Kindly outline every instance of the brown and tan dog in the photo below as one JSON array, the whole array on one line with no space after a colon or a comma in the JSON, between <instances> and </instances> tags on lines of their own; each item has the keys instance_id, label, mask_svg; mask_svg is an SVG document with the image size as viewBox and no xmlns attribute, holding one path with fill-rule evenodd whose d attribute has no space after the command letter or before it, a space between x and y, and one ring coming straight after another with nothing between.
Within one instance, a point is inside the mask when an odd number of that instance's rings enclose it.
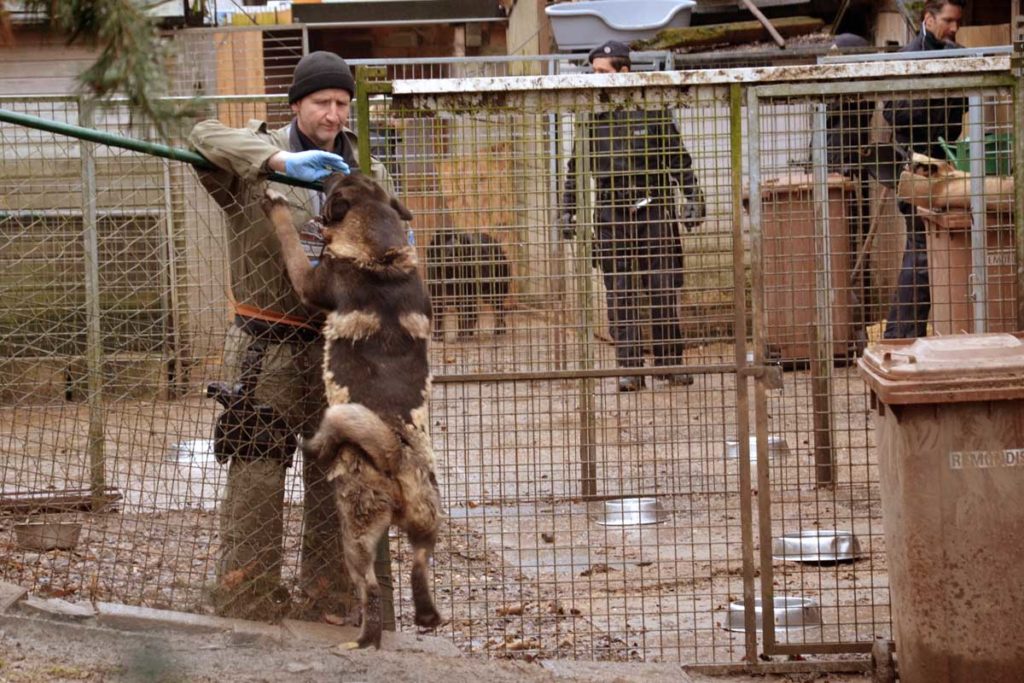
<instances>
[{"instance_id":1,"label":"brown and tan dog","mask_svg":"<svg viewBox=\"0 0 1024 683\"><path fill-rule=\"evenodd\" d=\"M329 405L316 435L302 445L306 456L332 460L329 470L342 526L346 566L362 602L362 629L357 641L343 645L350 648L381 645L381 596L373 566L376 546L392 523L405 531L413 548L412 586L416 625L433 628L442 622L430 593L428 564L436 542L440 502L428 429L427 402L430 380L427 347L431 331L430 300L402 221L413 218L407 209L367 176L334 174L324 182L326 200L322 213L326 246L319 264L314 268L302 247L285 197L268 189L264 207L276 229L290 280L304 303L329 311L325 325L324 380Z\"/></svg>"}]
</instances>

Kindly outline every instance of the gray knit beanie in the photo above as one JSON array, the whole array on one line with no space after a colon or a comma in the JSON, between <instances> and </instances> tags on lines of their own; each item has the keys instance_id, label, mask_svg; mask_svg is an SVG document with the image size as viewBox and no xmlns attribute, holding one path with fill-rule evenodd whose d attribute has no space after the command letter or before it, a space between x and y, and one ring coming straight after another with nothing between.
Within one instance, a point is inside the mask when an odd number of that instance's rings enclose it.
<instances>
[{"instance_id":1,"label":"gray knit beanie","mask_svg":"<svg viewBox=\"0 0 1024 683\"><path fill-rule=\"evenodd\" d=\"M289 104L293 103L314 92L330 88L336 88L348 91L351 96L355 97L355 82L350 68L344 60L336 54L325 51L317 51L304 56L299 62L295 70L292 83L288 92Z\"/></svg>"}]
</instances>

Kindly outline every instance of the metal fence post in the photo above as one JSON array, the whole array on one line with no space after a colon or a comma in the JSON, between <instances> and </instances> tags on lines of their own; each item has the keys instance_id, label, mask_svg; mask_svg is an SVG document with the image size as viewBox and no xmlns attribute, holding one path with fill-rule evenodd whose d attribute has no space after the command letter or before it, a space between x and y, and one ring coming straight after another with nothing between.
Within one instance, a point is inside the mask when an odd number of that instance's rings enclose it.
<instances>
[{"instance_id":1,"label":"metal fence post","mask_svg":"<svg viewBox=\"0 0 1024 683\"><path fill-rule=\"evenodd\" d=\"M753 336L755 360L759 365L765 362L765 332L767 328L766 289L763 267L764 243L762 224L761 134L760 102L757 88L748 88L747 94L750 239ZM760 544L761 605L774 605L774 594L771 549L771 493L767 455L768 444L767 391L764 382L756 382L755 387L755 427L757 455L758 529ZM768 653L776 644L774 609L762 609L762 649ZM749 440L740 439L740 458L749 460ZM745 622L754 618L755 605L752 601L745 604Z\"/></svg>"},{"instance_id":2,"label":"metal fence post","mask_svg":"<svg viewBox=\"0 0 1024 683\"><path fill-rule=\"evenodd\" d=\"M731 172L733 263L735 322L735 363L739 369L748 366L746 351L747 330L746 321L746 277L744 261L743 222L742 216L743 148L742 118L743 112L743 89L740 83L730 84L730 150ZM743 573L743 605L753 605L755 598L755 572L750 457L740 457L739 467L741 508L740 512ZM747 375L736 372L736 400L737 440L741 446L745 442L749 445L749 396ZM756 617L753 609L746 609L744 615L744 659L754 665L757 661L757 640Z\"/></svg>"},{"instance_id":3,"label":"metal fence post","mask_svg":"<svg viewBox=\"0 0 1024 683\"><path fill-rule=\"evenodd\" d=\"M1014 137L1013 151L1014 157L1014 177L1018 179L1014 186L1014 225L1017 271L1017 329L1024 329L1024 182L1019 181L1024 177L1024 135L1018 129ZM1024 0L1015 0L1011 25L1013 45L1011 60L1011 72L1014 77L1013 104L1014 113L1013 120L1017 122L1024 121Z\"/></svg>"},{"instance_id":4,"label":"metal fence post","mask_svg":"<svg viewBox=\"0 0 1024 683\"><path fill-rule=\"evenodd\" d=\"M573 147L577 177L576 192L576 214L577 218L575 271L579 289L579 308L582 313L578 336L581 352L580 357L581 369L590 370L595 367L593 340L595 335L593 276L591 252L593 241L593 222L594 210L591 205L590 176L589 170L590 152L589 125L577 119ZM585 376L579 380L580 400L580 492L583 497L597 496L597 440L596 407L594 392L597 380L593 377Z\"/></svg>"},{"instance_id":5,"label":"metal fence post","mask_svg":"<svg viewBox=\"0 0 1024 683\"><path fill-rule=\"evenodd\" d=\"M82 170L82 215L85 293L87 400L89 410L87 448L89 460L92 507L94 511L100 510L105 503L104 495L105 487L105 413L103 399L103 353L101 333L98 239L96 196L96 168L93 153L95 144L82 141L80 147ZM83 127L90 128L94 125L94 104L84 98L78 100L79 122Z\"/></svg>"},{"instance_id":6,"label":"metal fence post","mask_svg":"<svg viewBox=\"0 0 1024 683\"><path fill-rule=\"evenodd\" d=\"M370 115L370 98L373 94L390 92L390 84L384 81L387 70L383 67L362 67L357 70L355 107L357 116L358 154L360 168L364 173L371 174ZM383 625L386 630L394 631L396 627L393 578L391 568L391 559L389 543L389 534L385 533L378 544L375 562L375 571L381 592Z\"/></svg>"},{"instance_id":7,"label":"metal fence post","mask_svg":"<svg viewBox=\"0 0 1024 683\"><path fill-rule=\"evenodd\" d=\"M986 167L984 132L984 113L981 94L976 92L968 96L968 129L970 161L970 185L972 218L971 225L971 253L972 259L970 296L973 303L974 333L985 333L988 329L987 295L988 289L988 276L986 264L987 243L986 200L984 193Z\"/></svg>"},{"instance_id":8,"label":"metal fence post","mask_svg":"<svg viewBox=\"0 0 1024 683\"><path fill-rule=\"evenodd\" d=\"M825 139L827 124L826 110L824 103L815 103L813 109L812 143L813 199L815 214L815 315L809 341L811 364L815 475L817 486L834 485L833 446L832 369L835 355L832 313L836 293L833 288L831 252L830 199Z\"/></svg>"}]
</instances>

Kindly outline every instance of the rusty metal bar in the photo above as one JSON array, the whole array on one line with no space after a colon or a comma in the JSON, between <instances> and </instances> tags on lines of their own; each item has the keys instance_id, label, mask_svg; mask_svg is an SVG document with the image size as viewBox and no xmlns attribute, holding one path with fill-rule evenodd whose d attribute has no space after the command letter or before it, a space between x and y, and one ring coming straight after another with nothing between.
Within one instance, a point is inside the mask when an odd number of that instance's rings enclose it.
<instances>
[{"instance_id":1,"label":"rusty metal bar","mask_svg":"<svg viewBox=\"0 0 1024 683\"><path fill-rule=\"evenodd\" d=\"M873 646L873 642L819 642L815 643L793 644L776 644L769 654L776 655L821 654L864 653L870 652Z\"/></svg>"},{"instance_id":2,"label":"rusty metal bar","mask_svg":"<svg viewBox=\"0 0 1024 683\"><path fill-rule=\"evenodd\" d=\"M869 673L872 669L871 661L866 659L857 660L764 662L752 664L692 665L683 666L684 672L691 672L711 676L719 676L748 674L752 675L806 673Z\"/></svg>"},{"instance_id":3,"label":"rusty metal bar","mask_svg":"<svg viewBox=\"0 0 1024 683\"><path fill-rule=\"evenodd\" d=\"M595 379L615 377L651 375L654 370L648 368L595 368L560 371L536 371L477 373L439 375L432 378L433 384L444 383L520 381L553 381L577 379ZM656 372L671 372L677 369L694 375L707 374L728 374L737 373L744 376L753 377L769 376L775 369L770 365L749 365L739 370L731 364L698 364L682 366L660 366Z\"/></svg>"}]
</instances>

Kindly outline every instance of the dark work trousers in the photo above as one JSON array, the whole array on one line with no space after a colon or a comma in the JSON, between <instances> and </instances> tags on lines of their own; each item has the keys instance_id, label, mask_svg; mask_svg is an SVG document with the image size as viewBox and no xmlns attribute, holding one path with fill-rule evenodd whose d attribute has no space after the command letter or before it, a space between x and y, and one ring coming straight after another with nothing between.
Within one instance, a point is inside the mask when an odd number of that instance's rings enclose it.
<instances>
[{"instance_id":1,"label":"dark work trousers","mask_svg":"<svg viewBox=\"0 0 1024 683\"><path fill-rule=\"evenodd\" d=\"M898 280L895 300L889 312L883 337L887 339L912 338L926 336L928 318L930 311L930 298L926 230L925 222L919 217L911 204L900 201L899 206L900 212L904 215L907 227L907 239Z\"/></svg>"},{"instance_id":2,"label":"dark work trousers","mask_svg":"<svg viewBox=\"0 0 1024 683\"><path fill-rule=\"evenodd\" d=\"M594 256L595 264L601 269L606 292L610 330L615 346L617 364L621 367L643 367L643 345L640 332L640 321L647 316L651 321L652 348L655 366L672 366L682 363L683 344L677 309L678 291L683 283L681 246L674 215L670 210L655 206L638 210L603 207L598 208ZM642 308L649 301L649 316L642 315Z\"/></svg>"}]
</instances>

